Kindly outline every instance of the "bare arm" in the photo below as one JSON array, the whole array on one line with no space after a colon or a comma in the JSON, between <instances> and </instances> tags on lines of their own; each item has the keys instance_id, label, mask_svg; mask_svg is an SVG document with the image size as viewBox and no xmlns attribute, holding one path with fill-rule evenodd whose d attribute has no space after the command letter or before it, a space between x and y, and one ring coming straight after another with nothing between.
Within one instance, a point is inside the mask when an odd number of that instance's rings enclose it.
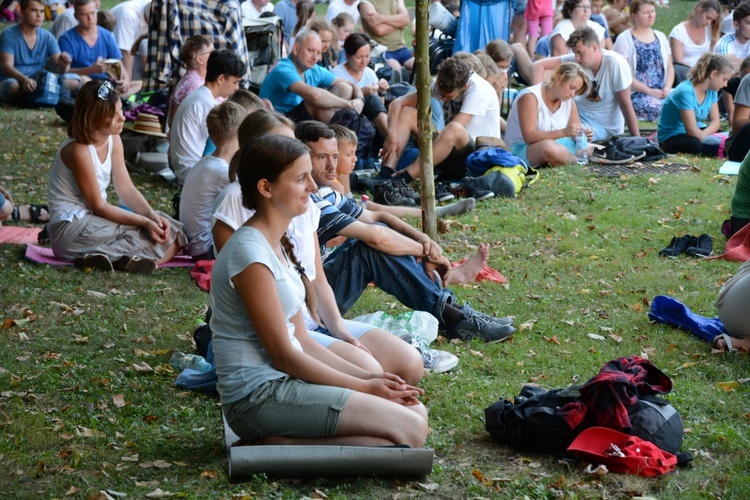
<instances>
[{"instance_id":1,"label":"bare arm","mask_svg":"<svg viewBox=\"0 0 750 500\"><path fill-rule=\"evenodd\" d=\"M663 89L666 97L671 91L674 83L674 78L675 76L673 60L671 55L668 56L666 76L665 79L665 84Z\"/></svg>"},{"instance_id":2,"label":"bare arm","mask_svg":"<svg viewBox=\"0 0 750 500\"><path fill-rule=\"evenodd\" d=\"M557 34L551 39L551 56L554 57L565 55L569 52L566 42L561 35Z\"/></svg>"},{"instance_id":3,"label":"bare arm","mask_svg":"<svg viewBox=\"0 0 750 500\"><path fill-rule=\"evenodd\" d=\"M693 110L680 110L680 115L684 125L686 132L689 136L694 137L702 141L704 139L719 129L718 108L716 102L709 113L709 124L705 129L701 130L698 125L695 114ZM714 110L716 115L714 118Z\"/></svg>"},{"instance_id":4,"label":"bare arm","mask_svg":"<svg viewBox=\"0 0 750 500\"><path fill-rule=\"evenodd\" d=\"M404 256L409 255L417 257L425 256L424 245L387 227L381 225L369 224L357 221L349 225L337 234L350 238L354 238L364 241L368 246L387 254L397 256Z\"/></svg>"},{"instance_id":5,"label":"bare arm","mask_svg":"<svg viewBox=\"0 0 750 500\"><path fill-rule=\"evenodd\" d=\"M0 52L0 70L5 77L15 79L19 84L23 92L33 92L36 88L36 81L28 77L19 71L14 66L14 57L11 53Z\"/></svg>"},{"instance_id":6,"label":"bare arm","mask_svg":"<svg viewBox=\"0 0 750 500\"><path fill-rule=\"evenodd\" d=\"M732 133L737 133L742 127L750 122L750 107L735 103L734 105L733 118L731 126Z\"/></svg>"},{"instance_id":7,"label":"bare arm","mask_svg":"<svg viewBox=\"0 0 750 500\"><path fill-rule=\"evenodd\" d=\"M683 59L683 43L675 38L669 38L670 47L672 56L673 63L677 63L684 64Z\"/></svg>"},{"instance_id":8,"label":"bare arm","mask_svg":"<svg viewBox=\"0 0 750 500\"><path fill-rule=\"evenodd\" d=\"M379 14L371 4L363 3L358 6L361 16L361 20L369 29L373 33L378 36L384 36L408 27L411 20L402 0L398 0L397 14L393 15L389 15Z\"/></svg>"},{"instance_id":9,"label":"bare arm","mask_svg":"<svg viewBox=\"0 0 750 500\"><path fill-rule=\"evenodd\" d=\"M234 229L224 222L218 219L214 224L212 228L212 232L215 250L217 255L232 235L234 233Z\"/></svg>"},{"instance_id":10,"label":"bare arm","mask_svg":"<svg viewBox=\"0 0 750 500\"><path fill-rule=\"evenodd\" d=\"M368 210L364 210L358 221L369 223L381 223L386 225L393 230L406 237L419 243L423 248L423 252L419 254L412 254L416 256L428 256L431 260L438 259L442 254L442 250L437 243L433 241L425 234L399 218L389 213L383 212L376 212Z\"/></svg>"},{"instance_id":11,"label":"bare arm","mask_svg":"<svg viewBox=\"0 0 750 500\"><path fill-rule=\"evenodd\" d=\"M579 131L580 125L579 119L572 123L572 116L566 129L547 131L538 130L538 102L535 95L528 93L521 97L518 103L518 112L521 132L523 139L526 144L533 144L545 140L554 140L575 135L574 128L577 123Z\"/></svg>"},{"instance_id":12,"label":"bare arm","mask_svg":"<svg viewBox=\"0 0 750 500\"><path fill-rule=\"evenodd\" d=\"M356 109L355 100L348 101L339 97L324 89L313 87L308 85L301 81L298 81L291 85L288 90L302 97L306 101L318 108Z\"/></svg>"},{"instance_id":13,"label":"bare arm","mask_svg":"<svg viewBox=\"0 0 750 500\"><path fill-rule=\"evenodd\" d=\"M414 91L392 101L388 109L387 121L388 133L384 142L382 158L383 164L387 164L391 157L400 157L401 153L400 149L401 147L399 140L400 135L399 132L401 112L404 107L416 107L417 103L417 92Z\"/></svg>"},{"instance_id":14,"label":"bare arm","mask_svg":"<svg viewBox=\"0 0 750 500\"><path fill-rule=\"evenodd\" d=\"M635 137L639 137L640 133L635 112L632 105L631 97L630 96L631 88L629 85L626 89L616 92L616 96L619 106L631 135Z\"/></svg>"},{"instance_id":15,"label":"bare arm","mask_svg":"<svg viewBox=\"0 0 750 500\"><path fill-rule=\"evenodd\" d=\"M542 83L544 76L545 71L551 71L558 67L562 62L560 57L553 57L551 58L545 58L534 62L531 67L532 77L532 85L535 84Z\"/></svg>"}]
</instances>

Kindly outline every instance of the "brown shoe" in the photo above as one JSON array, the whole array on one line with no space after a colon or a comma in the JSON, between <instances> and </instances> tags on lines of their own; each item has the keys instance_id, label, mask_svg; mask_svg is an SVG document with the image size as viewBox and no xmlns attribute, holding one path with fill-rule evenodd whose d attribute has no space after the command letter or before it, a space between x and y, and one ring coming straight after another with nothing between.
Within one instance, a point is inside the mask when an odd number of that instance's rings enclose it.
<instances>
[{"instance_id":1,"label":"brown shoe","mask_svg":"<svg viewBox=\"0 0 750 500\"><path fill-rule=\"evenodd\" d=\"M124 255L117 263L117 268L127 273L145 275L151 275L157 270L158 266L154 260L142 258L132 258Z\"/></svg>"},{"instance_id":2,"label":"brown shoe","mask_svg":"<svg viewBox=\"0 0 750 500\"><path fill-rule=\"evenodd\" d=\"M75 267L85 270L88 269L96 269L105 272L115 271L113 265L109 258L106 255L98 253L94 253L92 254L88 254L83 257L76 258L73 262Z\"/></svg>"}]
</instances>

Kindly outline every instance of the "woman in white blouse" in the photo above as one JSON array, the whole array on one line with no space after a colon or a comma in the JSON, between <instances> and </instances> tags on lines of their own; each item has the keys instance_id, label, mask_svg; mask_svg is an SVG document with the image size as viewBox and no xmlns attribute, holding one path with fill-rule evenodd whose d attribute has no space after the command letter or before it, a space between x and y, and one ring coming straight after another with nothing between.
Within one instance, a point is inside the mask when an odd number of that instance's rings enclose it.
<instances>
[{"instance_id":1,"label":"woman in white blouse","mask_svg":"<svg viewBox=\"0 0 750 500\"><path fill-rule=\"evenodd\" d=\"M571 33L576 29L583 26L589 26L594 30L601 41L600 46L609 49L613 46L610 38L605 40L605 33L604 28L595 22L590 20L591 10L591 4L590 0L565 0L562 9L562 14L563 18L555 27L550 36L551 57L561 56L570 53L566 43Z\"/></svg>"},{"instance_id":2,"label":"woman in white blouse","mask_svg":"<svg viewBox=\"0 0 750 500\"><path fill-rule=\"evenodd\" d=\"M689 68L694 66L701 55L711 51L720 34L721 18L720 19L721 6L717 0L700 0L696 4L687 20L675 26L669 34L669 40L675 72L674 86L686 79Z\"/></svg>"}]
</instances>

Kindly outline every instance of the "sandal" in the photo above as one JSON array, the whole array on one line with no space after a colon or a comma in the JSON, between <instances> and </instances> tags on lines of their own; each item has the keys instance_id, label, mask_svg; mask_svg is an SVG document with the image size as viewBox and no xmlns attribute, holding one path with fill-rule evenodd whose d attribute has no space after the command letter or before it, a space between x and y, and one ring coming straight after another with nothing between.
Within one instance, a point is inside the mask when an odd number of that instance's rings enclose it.
<instances>
[{"instance_id":1,"label":"sandal","mask_svg":"<svg viewBox=\"0 0 750 500\"><path fill-rule=\"evenodd\" d=\"M726 352L727 353L732 353L737 352L737 349L733 348L732 341L732 337L727 334L721 334L716 336L712 342L711 347L713 351L720 353ZM721 349L716 346L719 340L724 340L726 345L726 349Z\"/></svg>"},{"instance_id":2,"label":"sandal","mask_svg":"<svg viewBox=\"0 0 750 500\"><path fill-rule=\"evenodd\" d=\"M44 223L48 222L49 218L49 210L47 205L42 205L30 204L29 206L30 220L22 222ZM13 221L17 221L21 220L20 209L18 205L13 206L12 219ZM47 220L42 220L42 210L47 211Z\"/></svg>"}]
</instances>

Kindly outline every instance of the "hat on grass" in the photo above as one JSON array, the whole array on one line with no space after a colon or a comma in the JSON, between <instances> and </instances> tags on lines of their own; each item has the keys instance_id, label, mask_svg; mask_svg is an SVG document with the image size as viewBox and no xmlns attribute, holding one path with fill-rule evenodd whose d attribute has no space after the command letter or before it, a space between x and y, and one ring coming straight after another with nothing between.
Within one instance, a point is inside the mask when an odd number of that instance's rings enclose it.
<instances>
[{"instance_id":1,"label":"hat on grass","mask_svg":"<svg viewBox=\"0 0 750 500\"><path fill-rule=\"evenodd\" d=\"M156 115L148 113L140 113L136 118L134 125L131 129L135 132L158 137L167 137L162 131L159 119Z\"/></svg>"},{"instance_id":2,"label":"hat on grass","mask_svg":"<svg viewBox=\"0 0 750 500\"><path fill-rule=\"evenodd\" d=\"M604 464L611 472L628 473L642 476L653 477L662 475L672 471L677 463L677 456L662 450L651 442L610 429L602 427L592 427L583 431L568 448L577 458L598 464Z\"/></svg>"}]
</instances>

